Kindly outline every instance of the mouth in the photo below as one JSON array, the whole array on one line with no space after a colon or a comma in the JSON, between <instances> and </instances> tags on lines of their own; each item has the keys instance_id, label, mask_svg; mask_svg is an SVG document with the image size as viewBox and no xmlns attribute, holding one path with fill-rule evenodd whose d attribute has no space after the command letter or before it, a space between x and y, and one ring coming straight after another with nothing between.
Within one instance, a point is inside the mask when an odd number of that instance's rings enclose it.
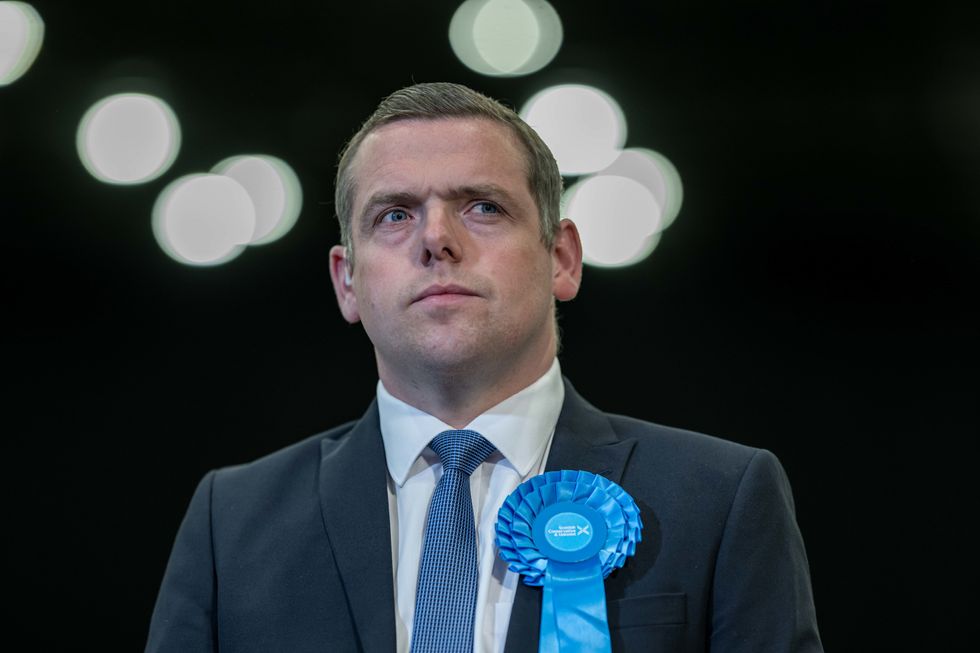
<instances>
[{"instance_id":1,"label":"mouth","mask_svg":"<svg viewBox=\"0 0 980 653\"><path fill-rule=\"evenodd\" d=\"M475 297L479 295L476 292L462 286L452 284L448 285L434 284L422 290L413 300L413 303L425 301L449 301L464 297Z\"/></svg>"}]
</instances>

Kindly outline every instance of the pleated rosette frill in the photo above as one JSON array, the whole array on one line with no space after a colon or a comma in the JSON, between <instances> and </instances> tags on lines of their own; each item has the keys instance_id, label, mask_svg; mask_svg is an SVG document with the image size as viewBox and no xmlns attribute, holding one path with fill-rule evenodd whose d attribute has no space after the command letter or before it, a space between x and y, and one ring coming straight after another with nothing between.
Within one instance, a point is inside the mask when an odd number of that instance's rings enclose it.
<instances>
[{"instance_id":1,"label":"pleated rosette frill","mask_svg":"<svg viewBox=\"0 0 980 653\"><path fill-rule=\"evenodd\" d=\"M549 560L534 542L534 525L539 514L555 504L568 503L583 505L599 513L605 519L606 531L605 539L597 555L601 566L602 578L606 578L612 571L623 566L627 558L635 553L637 543L641 541L642 520L636 503L621 486L603 477L587 471L564 470L548 472L534 477L519 486L507 498L499 510L496 528L499 551L511 570L521 574L526 584L533 586L543 586Z\"/></svg>"}]
</instances>

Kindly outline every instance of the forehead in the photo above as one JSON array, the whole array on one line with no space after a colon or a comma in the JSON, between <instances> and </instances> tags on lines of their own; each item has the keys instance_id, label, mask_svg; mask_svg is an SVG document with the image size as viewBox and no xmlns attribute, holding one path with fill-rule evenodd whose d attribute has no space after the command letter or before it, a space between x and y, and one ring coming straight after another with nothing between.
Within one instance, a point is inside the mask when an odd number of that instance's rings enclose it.
<instances>
[{"instance_id":1,"label":"forehead","mask_svg":"<svg viewBox=\"0 0 980 653\"><path fill-rule=\"evenodd\" d=\"M489 184L505 186L530 198L527 170L527 156L521 143L509 127L496 121L482 118L447 118L443 119L408 119L395 121L375 129L364 138L350 167L355 190L354 204L355 216L365 197L381 190L438 190L442 186Z\"/></svg>"}]
</instances>

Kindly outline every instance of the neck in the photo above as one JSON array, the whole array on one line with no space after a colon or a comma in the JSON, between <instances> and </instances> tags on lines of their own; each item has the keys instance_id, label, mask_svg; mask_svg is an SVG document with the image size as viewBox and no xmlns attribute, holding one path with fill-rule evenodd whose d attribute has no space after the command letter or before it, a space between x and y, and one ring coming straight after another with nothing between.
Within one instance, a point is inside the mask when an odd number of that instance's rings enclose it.
<instances>
[{"instance_id":1,"label":"neck","mask_svg":"<svg viewBox=\"0 0 980 653\"><path fill-rule=\"evenodd\" d=\"M462 429L484 412L532 384L549 370L556 352L552 349L545 354L523 362L517 366L495 366L501 369L494 369L490 366L467 367L466 371L458 369L421 370L416 365L410 374L395 373L394 369L378 359L379 376L387 391L396 398L435 417L454 428ZM472 369L480 369L478 374L473 374Z\"/></svg>"}]
</instances>

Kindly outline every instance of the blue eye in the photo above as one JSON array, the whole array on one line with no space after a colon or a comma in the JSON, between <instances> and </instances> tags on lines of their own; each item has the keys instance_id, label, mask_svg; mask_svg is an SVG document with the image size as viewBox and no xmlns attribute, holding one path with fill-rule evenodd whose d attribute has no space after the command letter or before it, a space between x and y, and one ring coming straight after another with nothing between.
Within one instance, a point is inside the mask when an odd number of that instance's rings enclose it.
<instances>
[{"instance_id":1,"label":"blue eye","mask_svg":"<svg viewBox=\"0 0 980 653\"><path fill-rule=\"evenodd\" d=\"M383 214L380 219L379 222L395 223L402 222L408 219L409 217L408 213L404 210L400 209L394 209Z\"/></svg>"},{"instance_id":2,"label":"blue eye","mask_svg":"<svg viewBox=\"0 0 980 653\"><path fill-rule=\"evenodd\" d=\"M499 207L495 204L491 202L478 202L474 207L479 212L485 214L490 214L499 213L500 211Z\"/></svg>"}]
</instances>

